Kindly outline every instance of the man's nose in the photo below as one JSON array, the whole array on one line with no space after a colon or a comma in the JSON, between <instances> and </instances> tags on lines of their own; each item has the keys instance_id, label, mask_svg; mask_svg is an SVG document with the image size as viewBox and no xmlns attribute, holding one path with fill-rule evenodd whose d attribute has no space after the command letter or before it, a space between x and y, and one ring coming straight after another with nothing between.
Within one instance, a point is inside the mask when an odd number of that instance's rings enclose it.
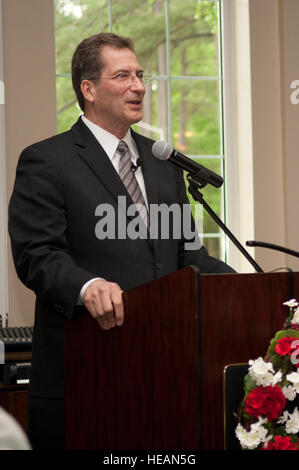
<instances>
[{"instance_id":1,"label":"man's nose","mask_svg":"<svg viewBox=\"0 0 299 470\"><path fill-rule=\"evenodd\" d=\"M133 77L132 75L130 86L132 90L136 90L145 92L145 85L143 82L143 80L135 75Z\"/></svg>"}]
</instances>

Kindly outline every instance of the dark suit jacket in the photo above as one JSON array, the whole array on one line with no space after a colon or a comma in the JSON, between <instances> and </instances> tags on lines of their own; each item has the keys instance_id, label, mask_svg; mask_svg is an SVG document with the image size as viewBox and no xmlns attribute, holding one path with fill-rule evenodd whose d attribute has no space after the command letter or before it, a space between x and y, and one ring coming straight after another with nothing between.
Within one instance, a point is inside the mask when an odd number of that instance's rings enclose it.
<instances>
[{"instance_id":1,"label":"dark suit jacket","mask_svg":"<svg viewBox=\"0 0 299 470\"><path fill-rule=\"evenodd\" d=\"M184 251L184 239L175 239L151 241L142 239L100 240L95 236L95 227L98 219L95 215L95 209L101 203L109 203L117 209L117 196L128 197L128 205L132 202L122 182L104 151L80 118L71 130L28 147L21 154L17 168L15 184L9 207L9 229L16 270L21 281L36 293L36 308L30 392L34 396L63 397L64 319L71 319L80 307L76 307L78 296L83 284L94 277L101 277L119 284L123 290L132 288L191 264L197 265L202 273L234 272L227 265L209 256L203 247L196 251ZM182 172L169 163L157 160L152 155L152 140L133 133L140 157L149 203L188 204Z\"/></svg>"}]
</instances>

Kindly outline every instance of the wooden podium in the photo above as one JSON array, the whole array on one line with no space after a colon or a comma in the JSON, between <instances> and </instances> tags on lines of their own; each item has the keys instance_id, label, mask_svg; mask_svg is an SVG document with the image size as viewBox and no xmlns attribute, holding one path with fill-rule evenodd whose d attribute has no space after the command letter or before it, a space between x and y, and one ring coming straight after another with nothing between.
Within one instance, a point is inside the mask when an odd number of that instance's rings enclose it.
<instances>
[{"instance_id":1,"label":"wooden podium","mask_svg":"<svg viewBox=\"0 0 299 470\"><path fill-rule=\"evenodd\" d=\"M125 324L107 332L102 330L87 312L75 320L67 322L65 338L66 448L82 450L215 450L224 448L223 415L223 370L227 364L243 362L265 355L268 343L276 331L282 327L288 311L283 302L299 295L299 273L199 275L196 269L190 267L126 292L124 296L125 310Z\"/></svg>"}]
</instances>

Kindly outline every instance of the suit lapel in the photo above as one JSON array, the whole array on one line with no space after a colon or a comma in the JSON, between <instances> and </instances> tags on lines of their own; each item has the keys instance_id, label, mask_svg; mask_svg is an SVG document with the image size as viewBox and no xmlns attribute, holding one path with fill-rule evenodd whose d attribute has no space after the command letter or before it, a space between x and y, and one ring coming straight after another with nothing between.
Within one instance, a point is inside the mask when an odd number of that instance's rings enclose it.
<instances>
[{"instance_id":1,"label":"suit lapel","mask_svg":"<svg viewBox=\"0 0 299 470\"><path fill-rule=\"evenodd\" d=\"M108 156L87 126L79 119L72 129L74 137L74 141L78 148L78 153L81 159L82 158L92 171L100 180L103 185L115 200L118 203L118 196L124 196L128 197L127 191L111 162Z\"/></svg>"}]
</instances>

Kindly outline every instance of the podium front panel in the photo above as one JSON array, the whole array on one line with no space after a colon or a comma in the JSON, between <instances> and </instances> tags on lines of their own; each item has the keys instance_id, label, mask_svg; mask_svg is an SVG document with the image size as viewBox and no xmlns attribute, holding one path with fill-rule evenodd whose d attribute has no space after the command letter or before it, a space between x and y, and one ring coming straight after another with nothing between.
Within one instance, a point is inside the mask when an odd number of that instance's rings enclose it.
<instances>
[{"instance_id":1,"label":"podium front panel","mask_svg":"<svg viewBox=\"0 0 299 470\"><path fill-rule=\"evenodd\" d=\"M67 449L197 449L199 437L198 408L198 343L196 285L197 276L192 268L183 270L124 293L125 313L125 321L123 327L116 327L108 331L101 330L95 320L85 311L77 320L70 320L66 327L66 407Z\"/></svg>"}]
</instances>

